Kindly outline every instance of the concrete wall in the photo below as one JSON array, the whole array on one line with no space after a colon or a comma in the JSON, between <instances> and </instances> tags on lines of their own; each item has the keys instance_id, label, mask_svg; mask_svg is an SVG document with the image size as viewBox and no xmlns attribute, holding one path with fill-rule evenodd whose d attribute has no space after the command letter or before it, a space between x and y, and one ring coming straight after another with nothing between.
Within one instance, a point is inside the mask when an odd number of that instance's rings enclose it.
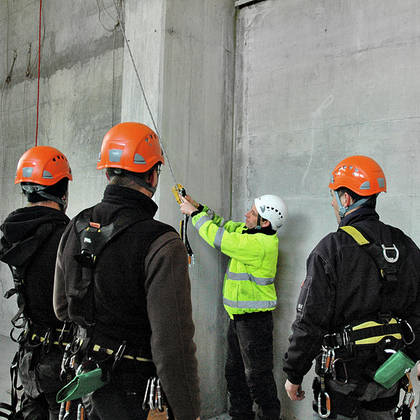
<instances>
[{"instance_id":1,"label":"concrete wall","mask_svg":"<svg viewBox=\"0 0 420 420\"><path fill-rule=\"evenodd\" d=\"M372 0L368 3L355 0L267 0L248 4L231 0L124 0L122 14L131 55L120 29L113 31L118 19L113 0L60 2L43 2L39 129L38 143L58 147L69 157L74 173L68 213L70 217L100 200L105 183L104 175L96 170L96 158L104 133L118 121L137 120L158 128L168 158L156 198L160 208L158 218L177 227L182 216L171 192L175 180L185 186L188 193L227 218L242 220L254 197L268 192L283 196L291 211L286 226L280 230L279 266L277 278L279 306L275 313L275 371L285 420L310 418L312 373L304 380L307 398L301 403L290 404L283 389L285 379L281 367L301 283L305 276L305 258L320 239L336 228L328 188L329 175L337 162L351 154L366 154L378 160L388 179L388 193L380 196L378 210L384 221L400 227L420 244L419 199L416 182L419 175L418 158L420 28L416 20L420 7L416 1ZM35 143L39 1L0 1L0 219L24 203L13 180L17 159ZM188 234L195 254L195 267L190 270L203 399L203 419L221 413L227 408L224 375L226 316L220 302L221 282L227 259L201 241L192 228ZM0 332L7 335L15 303L3 300L0 309ZM7 268L0 264L0 292L4 293L12 284ZM135 69L139 73L153 119L148 111ZM4 82L12 66L14 49L18 54L8 83ZM31 42L30 77L26 78L29 44Z\"/></svg>"},{"instance_id":2,"label":"concrete wall","mask_svg":"<svg viewBox=\"0 0 420 420\"><path fill-rule=\"evenodd\" d=\"M43 2L39 125L38 144L56 146L69 158L75 179L71 184L68 214L71 218L82 209L99 201L106 183L104 173L96 171L96 162L102 139L107 130L120 121L136 120L155 127L161 136L167 159L156 198L159 205L159 219L178 227L182 216L171 190L174 183L171 173L197 198L207 200L225 214L230 212L232 121L233 116L234 4L232 0L216 1L124 1L121 13L125 24L124 31L131 49L126 47L121 27L116 27L118 14L113 0L103 0L96 2ZM1 128L0 215L2 221L12 210L25 204L13 182L17 161L24 151L35 145L39 1L0 2L0 80L4 81L12 67L14 49L18 53L8 82L2 83L0 116ZM226 395L223 373L225 354L224 334L227 317L221 305L221 280L226 260L203 244L193 244L197 264L191 271L191 277L203 403L203 419L226 411ZM0 333L8 335L16 302L3 299L0 309ZM13 285L8 268L1 264L0 285L2 295ZM32 43L32 74L26 79L28 42ZM149 109L146 105L140 82L143 87Z\"/></svg>"},{"instance_id":3,"label":"concrete wall","mask_svg":"<svg viewBox=\"0 0 420 420\"><path fill-rule=\"evenodd\" d=\"M235 111L235 142L233 160L233 217L241 218L252 197L267 192L281 195L289 205L290 218L280 232L280 259L278 277L279 308L275 311L276 329L276 377L283 405L282 418L310 419L312 373L304 381L307 398L301 403L290 403L283 389L285 378L281 369L281 359L287 348L291 324L295 316L295 307L301 284L305 277L305 259L320 239L337 228L328 187L329 177L335 165L343 158L355 154L365 154L377 160L385 171L389 191L378 198L378 211L384 221L399 226L420 245L420 226L418 222L420 199L417 182L420 173L419 160L420 50L419 3L411 1L319 1L299 0L266 1L239 10L237 23Z\"/></svg>"}]
</instances>

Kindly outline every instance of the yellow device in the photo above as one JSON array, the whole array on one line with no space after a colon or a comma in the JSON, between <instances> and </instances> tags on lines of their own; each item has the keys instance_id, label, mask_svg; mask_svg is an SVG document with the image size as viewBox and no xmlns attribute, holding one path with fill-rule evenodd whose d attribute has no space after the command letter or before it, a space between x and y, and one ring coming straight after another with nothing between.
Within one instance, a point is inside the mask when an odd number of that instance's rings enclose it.
<instances>
[{"instance_id":1,"label":"yellow device","mask_svg":"<svg viewBox=\"0 0 420 420\"><path fill-rule=\"evenodd\" d=\"M178 204L181 204L182 202L180 198L180 196L184 196L186 194L185 190L182 185L178 183L172 189L172 191L174 195L176 200L177 200Z\"/></svg>"}]
</instances>

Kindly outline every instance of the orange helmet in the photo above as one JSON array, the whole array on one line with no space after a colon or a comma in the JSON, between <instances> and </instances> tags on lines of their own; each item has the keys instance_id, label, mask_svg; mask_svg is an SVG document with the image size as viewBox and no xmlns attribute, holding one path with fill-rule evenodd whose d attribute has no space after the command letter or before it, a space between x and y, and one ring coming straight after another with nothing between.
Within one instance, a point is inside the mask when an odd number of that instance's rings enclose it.
<instances>
[{"instance_id":1,"label":"orange helmet","mask_svg":"<svg viewBox=\"0 0 420 420\"><path fill-rule=\"evenodd\" d=\"M369 196L377 194L381 192L386 192L386 180L383 171L377 162L366 156L356 155L344 159L333 170L329 186L330 190L336 190L341 187L345 187L361 196Z\"/></svg>"},{"instance_id":2,"label":"orange helmet","mask_svg":"<svg viewBox=\"0 0 420 420\"><path fill-rule=\"evenodd\" d=\"M33 183L45 186L50 186L55 184L59 181L64 178L72 179L71 169L68 161L64 154L54 147L46 146L35 146L24 153L19 160L15 178L15 184L26 182Z\"/></svg>"},{"instance_id":3,"label":"orange helmet","mask_svg":"<svg viewBox=\"0 0 420 420\"><path fill-rule=\"evenodd\" d=\"M104 137L97 165L97 169L112 168L118 168L133 172L141 173L146 172L159 162L164 164L164 159L158 137L154 131L147 126L143 124L135 122L125 122L117 125L110 129Z\"/></svg>"}]
</instances>

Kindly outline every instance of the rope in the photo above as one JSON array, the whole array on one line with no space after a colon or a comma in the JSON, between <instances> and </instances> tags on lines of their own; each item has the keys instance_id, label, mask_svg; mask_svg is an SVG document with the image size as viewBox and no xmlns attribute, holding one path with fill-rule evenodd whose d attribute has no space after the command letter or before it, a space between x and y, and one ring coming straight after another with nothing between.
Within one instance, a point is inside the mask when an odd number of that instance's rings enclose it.
<instances>
[{"instance_id":1,"label":"rope","mask_svg":"<svg viewBox=\"0 0 420 420\"><path fill-rule=\"evenodd\" d=\"M162 151L166 158L172 179L173 179L175 185L178 185L173 171L171 165L169 157L166 151L162 142L161 137L152 113L140 76L130 47L125 31L123 23L121 18L120 11L116 3L116 0L113 0L117 15L118 20L124 39L131 61L133 65L146 106L153 124L154 129L159 139L160 144Z\"/></svg>"},{"instance_id":2,"label":"rope","mask_svg":"<svg viewBox=\"0 0 420 420\"><path fill-rule=\"evenodd\" d=\"M41 48L42 16L42 0L40 0L39 24L38 43L38 72L37 93L37 106L36 121L36 125L35 146L39 145L38 144L38 139L39 117L39 112L40 90L40 80Z\"/></svg>"},{"instance_id":3,"label":"rope","mask_svg":"<svg viewBox=\"0 0 420 420\"><path fill-rule=\"evenodd\" d=\"M114 126L116 122L115 107L115 93L116 87L115 76L116 48L117 30L120 26L117 18L116 22L111 29L107 27L102 20L101 15L104 10L108 16L113 20L116 18L110 14L107 10L103 3L103 0L96 0L99 12L98 17L99 21L104 29L108 32L113 32L113 39L112 62L112 81L111 104L111 116L112 126ZM122 0L119 0L121 4Z\"/></svg>"}]
</instances>

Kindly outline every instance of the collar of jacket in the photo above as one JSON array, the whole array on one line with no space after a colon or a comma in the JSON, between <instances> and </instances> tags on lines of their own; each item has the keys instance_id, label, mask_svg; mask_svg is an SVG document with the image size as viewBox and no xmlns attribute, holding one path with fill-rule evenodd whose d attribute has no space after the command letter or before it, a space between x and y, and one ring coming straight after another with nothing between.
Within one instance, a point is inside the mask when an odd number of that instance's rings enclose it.
<instances>
[{"instance_id":1,"label":"collar of jacket","mask_svg":"<svg viewBox=\"0 0 420 420\"><path fill-rule=\"evenodd\" d=\"M140 205L152 218L157 213L158 207L156 203L150 198L144 194L138 191L131 188L113 185L108 185L105 190L103 200L103 202L107 202L117 204L124 204L128 206L138 208Z\"/></svg>"},{"instance_id":2,"label":"collar of jacket","mask_svg":"<svg viewBox=\"0 0 420 420\"><path fill-rule=\"evenodd\" d=\"M351 225L360 221L364 221L365 222L370 220L373 221L379 221L379 216L375 209L367 207L362 207L357 209L346 216L340 221L339 227Z\"/></svg>"},{"instance_id":3,"label":"collar of jacket","mask_svg":"<svg viewBox=\"0 0 420 420\"><path fill-rule=\"evenodd\" d=\"M15 243L23 240L33 235L36 230L42 225L48 223L60 223L67 224L70 219L62 211L46 206L35 206L37 205L20 208L14 211L6 218L0 228L6 240L12 243Z\"/></svg>"},{"instance_id":4,"label":"collar of jacket","mask_svg":"<svg viewBox=\"0 0 420 420\"><path fill-rule=\"evenodd\" d=\"M254 229L249 229L245 228L242 233L245 234L253 234L262 233L268 235L275 235L276 233L277 232L270 227L272 226L268 226L260 229L252 228Z\"/></svg>"}]
</instances>

